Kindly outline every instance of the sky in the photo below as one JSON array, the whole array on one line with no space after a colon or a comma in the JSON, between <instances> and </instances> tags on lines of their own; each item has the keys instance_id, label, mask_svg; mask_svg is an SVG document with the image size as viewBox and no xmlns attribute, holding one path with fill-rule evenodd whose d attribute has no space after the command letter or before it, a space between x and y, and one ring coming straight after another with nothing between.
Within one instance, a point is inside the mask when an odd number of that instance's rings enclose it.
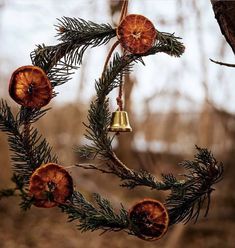
<instances>
[{"instance_id":1,"label":"sky","mask_svg":"<svg viewBox=\"0 0 235 248\"><path fill-rule=\"evenodd\" d=\"M148 98L154 98L149 102L151 111L168 111L172 106L183 111L197 111L203 103L205 96L205 88L202 81L206 79L209 97L217 106L231 112L235 113L235 94L234 69L219 66L210 62L209 58L226 62L234 63L234 56L231 49L223 37L214 16L209 0L195 0L199 13L192 7L193 0L182 0L182 7L177 0L130 0L129 13L136 13L144 15L150 19L158 30L181 36L186 48L184 55L180 58L171 57L165 54L160 54L144 59L146 66L139 64L134 68L133 76L136 82L132 96L134 110L138 116L144 109L144 101ZM0 5L4 3L0 13L0 97L7 91L8 82L11 74L17 67L31 63L29 55L37 43L50 45L58 43L55 37L56 33L54 26L57 22L56 18L64 16L81 18L99 23L111 23L107 0L41 0L37 1L29 0L0 0ZM90 101L94 93L94 85L95 79L99 78L107 52L111 44L106 47L92 48L85 54L84 61L86 65L84 75L78 70L70 82L58 88L59 96L54 100L56 105L79 100L85 103ZM170 96L178 91L183 97L175 99ZM179 16L184 17L184 25L180 25ZM158 95L163 92L167 92L164 96L152 97ZM83 80L83 88L80 87L81 76ZM112 94L110 98L116 98Z\"/></svg>"}]
</instances>

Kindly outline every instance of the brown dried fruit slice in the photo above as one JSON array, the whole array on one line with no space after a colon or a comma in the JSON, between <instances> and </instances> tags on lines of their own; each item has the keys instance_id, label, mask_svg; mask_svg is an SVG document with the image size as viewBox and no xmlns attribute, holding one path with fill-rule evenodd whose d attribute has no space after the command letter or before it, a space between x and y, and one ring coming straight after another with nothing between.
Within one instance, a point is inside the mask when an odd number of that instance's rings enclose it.
<instances>
[{"instance_id":1,"label":"brown dried fruit slice","mask_svg":"<svg viewBox=\"0 0 235 248\"><path fill-rule=\"evenodd\" d=\"M33 196L35 200L34 205L38 207L42 207L47 208L54 207L60 203L64 203L72 194L73 190L73 182L72 178L68 172L61 166L53 163L49 163L39 167L32 175L30 179L29 188L29 193Z\"/></svg>"},{"instance_id":2,"label":"brown dried fruit slice","mask_svg":"<svg viewBox=\"0 0 235 248\"><path fill-rule=\"evenodd\" d=\"M143 54L147 52L153 45L157 35L156 29L155 28L151 21L145 17L141 15L135 14L130 14L125 17L121 22L117 28L117 34L118 40L119 40L122 47L128 51L134 54Z\"/></svg>"},{"instance_id":3,"label":"brown dried fruit slice","mask_svg":"<svg viewBox=\"0 0 235 248\"><path fill-rule=\"evenodd\" d=\"M144 199L133 206L129 212L129 217L131 221L133 230L136 235L140 238L145 240L152 241L159 239L165 234L168 228L169 220L168 212L167 211L164 205L160 202L156 200L150 199Z\"/></svg>"},{"instance_id":4,"label":"brown dried fruit slice","mask_svg":"<svg viewBox=\"0 0 235 248\"><path fill-rule=\"evenodd\" d=\"M13 100L19 104L26 107L35 108L39 108L44 106L48 104L52 97L52 87L50 82L46 74L40 67L28 65L29 66L23 66L14 71L11 77L9 87L9 93Z\"/></svg>"}]
</instances>

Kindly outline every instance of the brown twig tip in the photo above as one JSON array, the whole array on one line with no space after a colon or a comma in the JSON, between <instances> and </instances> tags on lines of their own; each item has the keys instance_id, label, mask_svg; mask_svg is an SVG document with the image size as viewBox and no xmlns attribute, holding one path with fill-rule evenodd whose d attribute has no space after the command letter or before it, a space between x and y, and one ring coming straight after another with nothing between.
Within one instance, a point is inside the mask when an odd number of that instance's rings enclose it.
<instances>
[{"instance_id":1,"label":"brown twig tip","mask_svg":"<svg viewBox=\"0 0 235 248\"><path fill-rule=\"evenodd\" d=\"M226 63L214 60L210 58L210 61L216 64L218 64L224 66L231 67L235 67L235 64Z\"/></svg>"}]
</instances>

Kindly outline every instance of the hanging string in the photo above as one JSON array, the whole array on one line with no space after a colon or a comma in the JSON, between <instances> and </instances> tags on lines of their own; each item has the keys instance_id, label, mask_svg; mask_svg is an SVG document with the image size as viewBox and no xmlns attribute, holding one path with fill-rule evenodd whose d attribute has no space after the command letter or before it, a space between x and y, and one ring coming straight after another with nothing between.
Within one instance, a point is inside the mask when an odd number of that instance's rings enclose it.
<instances>
[{"instance_id":1,"label":"hanging string","mask_svg":"<svg viewBox=\"0 0 235 248\"><path fill-rule=\"evenodd\" d=\"M121 73L120 76L120 80L119 93L117 99L116 97L117 104L119 108L119 111L122 111L123 109L123 85L124 87L123 78L123 73ZM122 7L121 12L119 23L120 24L122 20L126 17L128 9L128 5L129 1L128 0L124 0Z\"/></svg>"},{"instance_id":2,"label":"hanging string","mask_svg":"<svg viewBox=\"0 0 235 248\"><path fill-rule=\"evenodd\" d=\"M121 72L120 76L120 80L119 93L117 99L116 97L117 104L119 108L119 111L122 111L123 109L123 75Z\"/></svg>"},{"instance_id":3,"label":"hanging string","mask_svg":"<svg viewBox=\"0 0 235 248\"><path fill-rule=\"evenodd\" d=\"M124 19L127 14L128 7L128 3L129 1L128 0L124 0L124 2L123 2L120 16L119 25L123 19Z\"/></svg>"},{"instance_id":4,"label":"hanging string","mask_svg":"<svg viewBox=\"0 0 235 248\"><path fill-rule=\"evenodd\" d=\"M123 109L123 75L121 72L120 76L120 80L119 93L117 98L116 99L119 111L122 111ZM119 41L116 41L111 48L109 52L105 61L104 68L103 66L102 76L104 76L104 73L108 65L108 63L115 49L119 44ZM127 15L128 7L129 0L124 0L122 6L120 16L119 25L121 22L125 17Z\"/></svg>"},{"instance_id":5,"label":"hanging string","mask_svg":"<svg viewBox=\"0 0 235 248\"><path fill-rule=\"evenodd\" d=\"M107 66L111 56L117 46L118 46L119 42L120 41L116 41L111 48L107 56L104 66L102 74L103 75L105 70ZM120 16L119 25L123 19L127 14L128 4L129 0L124 0L122 6Z\"/></svg>"},{"instance_id":6,"label":"hanging string","mask_svg":"<svg viewBox=\"0 0 235 248\"><path fill-rule=\"evenodd\" d=\"M109 52L105 61L104 68L103 66L102 76L103 76L106 69L109 61L112 55L112 54L117 46L118 46L119 42L120 41L116 41L111 48Z\"/></svg>"}]
</instances>

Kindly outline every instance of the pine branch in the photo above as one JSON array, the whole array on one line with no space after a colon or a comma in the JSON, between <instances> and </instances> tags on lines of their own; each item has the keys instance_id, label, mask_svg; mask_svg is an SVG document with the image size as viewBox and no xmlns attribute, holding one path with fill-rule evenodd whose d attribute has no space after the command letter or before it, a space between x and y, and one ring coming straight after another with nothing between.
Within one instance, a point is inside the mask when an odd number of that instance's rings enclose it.
<instances>
[{"instance_id":1,"label":"pine branch","mask_svg":"<svg viewBox=\"0 0 235 248\"><path fill-rule=\"evenodd\" d=\"M29 196L26 190L25 189L24 177L23 179L22 175L18 175L15 173L14 173L12 178L12 182L14 182L16 186L15 191L19 191L19 195L21 199L20 205L19 203L21 209L25 211L29 209L32 205L34 201L33 197Z\"/></svg>"},{"instance_id":2,"label":"pine branch","mask_svg":"<svg viewBox=\"0 0 235 248\"><path fill-rule=\"evenodd\" d=\"M89 42L93 47L96 47L101 45L106 44L110 41L110 39L116 36L116 32L115 29L113 29L111 25L107 24L97 24L91 21L86 21L80 18L79 19L75 18L65 17L60 18L62 19L58 19L59 23L56 26L58 32L57 36L58 36L60 40L64 42L73 40L74 42L79 43Z\"/></svg>"},{"instance_id":3,"label":"pine branch","mask_svg":"<svg viewBox=\"0 0 235 248\"><path fill-rule=\"evenodd\" d=\"M155 46L146 53L147 54L137 55L130 54L122 56L122 57L117 54L114 55L113 60L107 67L102 76L98 81L97 80L95 86L97 97L97 99L91 103L90 108L88 112L88 120L89 124L85 124L86 128L86 132L85 137L93 144L84 146L78 149L80 156L90 158L93 156L100 155L105 159L113 157L111 142L112 141L108 135L108 126L110 122L110 112L109 112L107 95L115 88L120 87L120 75L126 74L130 72L135 62L142 62L144 65L142 58L146 56L153 55L162 52L175 56L180 56L184 51L184 47L182 43L177 40L180 39L172 34L162 33L159 32L158 39Z\"/></svg>"},{"instance_id":4,"label":"pine branch","mask_svg":"<svg viewBox=\"0 0 235 248\"><path fill-rule=\"evenodd\" d=\"M131 63L137 58L125 57L121 57L116 53L113 60L105 71L102 77L96 82L95 86L97 97L97 99L91 103L90 108L88 112L88 119L89 125L85 124L86 128L86 132L85 137L93 143L90 145L86 145L80 148L79 147L79 152L82 157L91 157L94 155L101 155L101 157L105 158L107 154L111 153L112 151L111 143L112 139L108 135L108 128L110 121L109 103L106 97L113 89L119 86L120 82L120 74L123 73L123 74L128 73L131 68L132 64Z\"/></svg>"},{"instance_id":5,"label":"pine branch","mask_svg":"<svg viewBox=\"0 0 235 248\"><path fill-rule=\"evenodd\" d=\"M105 231L119 231L128 228L129 223L127 211L121 206L119 214L115 213L114 209L109 201L103 198L98 194L93 194L93 196L96 206L87 201L82 194L78 192L74 192L71 201L67 204L60 205L61 211L68 213L68 221L79 221L78 225L78 229L83 232L88 231L94 231L99 229Z\"/></svg>"},{"instance_id":6,"label":"pine branch","mask_svg":"<svg viewBox=\"0 0 235 248\"><path fill-rule=\"evenodd\" d=\"M171 174L166 175L162 175L162 182L158 182L153 175L145 171L137 172L133 170L126 170L121 167L117 167L116 164L112 165L108 164L108 162L100 167L98 165L86 164L80 164L76 166L86 169L93 169L102 172L102 173L113 174L119 177L124 183L120 186L123 186L132 189L137 186L146 186L156 190L170 190L171 192L166 201L166 205L169 212L170 220L170 225L182 222L186 223L192 219L196 222L204 205L206 204L205 216L207 216L210 205L210 197L213 190L212 186L217 183L222 179L223 169L222 163L218 163L211 152L206 149L203 149L196 146L198 152L193 161L186 160L179 165L183 166L186 169L187 173L183 175L184 180L179 180Z\"/></svg>"},{"instance_id":7,"label":"pine branch","mask_svg":"<svg viewBox=\"0 0 235 248\"><path fill-rule=\"evenodd\" d=\"M29 137L25 137L24 133L24 129L22 129L22 125L26 120L32 123L44 114L45 114L45 110L37 111L32 114L33 115L23 112L26 110L22 110L17 114L17 118L15 119L10 108L5 101L1 101L0 106L0 130L8 134L8 142L10 147L10 151L12 151L11 159L13 163L13 171L18 175L19 175L25 184L28 184L30 177L34 170L44 163L51 162L57 162L57 157L51 154L52 149L47 142L45 138L44 140L40 134L39 136L38 130L34 128L30 128L29 133Z\"/></svg>"},{"instance_id":8,"label":"pine branch","mask_svg":"<svg viewBox=\"0 0 235 248\"><path fill-rule=\"evenodd\" d=\"M218 163L211 152L210 153L207 149L203 149L196 146L197 152L193 161L185 161L180 164L187 170L188 174L185 174L184 176L186 180L184 184L182 184L181 189L176 189L172 191L166 202L168 209L170 217L170 224L174 224L180 222L187 222L193 220L196 222L200 214L201 209L207 201L207 208L206 206L205 216L207 215L209 210L210 204L210 196L213 190L212 185L218 183L222 178L223 171L223 167L222 163Z\"/></svg>"},{"instance_id":9,"label":"pine branch","mask_svg":"<svg viewBox=\"0 0 235 248\"><path fill-rule=\"evenodd\" d=\"M24 123L32 124L36 122L46 114L50 109L51 108L43 109L35 109L29 108L22 106L16 117L17 121L19 126L26 124Z\"/></svg>"},{"instance_id":10,"label":"pine branch","mask_svg":"<svg viewBox=\"0 0 235 248\"><path fill-rule=\"evenodd\" d=\"M17 124L12 113L10 108L5 101L1 100L0 105L0 128L3 132L10 133L17 132Z\"/></svg>"},{"instance_id":11,"label":"pine branch","mask_svg":"<svg viewBox=\"0 0 235 248\"><path fill-rule=\"evenodd\" d=\"M179 57L184 53L185 49L185 47L181 41L180 43L181 38L179 37L174 36L174 34L172 34L164 32L157 31L158 35L157 38L156 43L153 47L153 48L148 51L146 55L151 54L155 54L159 52L162 52L167 54L171 56Z\"/></svg>"},{"instance_id":12,"label":"pine branch","mask_svg":"<svg viewBox=\"0 0 235 248\"><path fill-rule=\"evenodd\" d=\"M29 209L31 209L30 208L34 201L33 197L30 197L24 187L25 187L24 180L21 176L14 173L12 179L11 179L14 184L15 182L15 188L7 189L0 190L0 201L2 198L14 196L19 196L21 199L20 205L21 209L25 211ZM20 193L17 193L18 192Z\"/></svg>"},{"instance_id":13,"label":"pine branch","mask_svg":"<svg viewBox=\"0 0 235 248\"><path fill-rule=\"evenodd\" d=\"M53 87L61 85L67 82L71 79L71 75L74 73L72 69L77 69L77 67L69 64L62 60L63 57L65 57L64 61L65 60L67 59L66 54L71 54L72 56L72 51L73 51L77 48L72 44L68 42L64 42L66 43L61 43L57 45L53 46L38 45L36 49L30 54L31 60L33 65L41 67L47 74L52 86ZM75 62L72 60L71 58L71 62Z\"/></svg>"},{"instance_id":14,"label":"pine branch","mask_svg":"<svg viewBox=\"0 0 235 248\"><path fill-rule=\"evenodd\" d=\"M171 174L166 175L162 175L162 182L158 182L153 175L145 171L137 172L124 167L118 166L116 162L112 165L106 161L106 164L100 167L96 165L82 164L76 166L86 169L93 169L102 172L102 173L113 174L119 177L124 182L121 186L131 189L137 186L146 186L158 190L170 190L171 193L166 202L170 217L170 225L182 222L187 222L191 220L197 221L201 210L207 201L205 216L207 216L210 205L210 196L213 190L212 185L216 184L222 179L223 169L223 165L218 163L213 156L207 149L203 149L196 147L198 151L193 161L184 161L181 165L187 170L187 174L184 174L184 180L179 180Z\"/></svg>"},{"instance_id":15,"label":"pine branch","mask_svg":"<svg viewBox=\"0 0 235 248\"><path fill-rule=\"evenodd\" d=\"M112 140L108 134L108 128L110 121L110 117L111 115L109 111L107 95L115 88L120 86L120 75L129 73L136 62L142 62L142 57L152 55L161 52L169 53L172 55L180 55L180 47L183 47L182 43L178 42L176 37L172 35L162 34L162 38L151 51L143 55L133 55L131 54L121 57L117 54L115 54L112 61L104 72L101 78L96 82L95 86L97 97L97 99L91 103L88 113L88 124L85 124L86 128L86 132L85 136L91 143L91 144L83 146L77 150L81 157L92 158L98 155L101 159L113 161L116 166L113 166L107 163L107 167L115 174L119 176L122 180L126 180L122 186L132 188L143 185L153 188L165 188L165 186L158 182L147 173L143 172L134 172L129 170L122 162L118 160L115 154L113 153L111 144ZM120 171L116 171L115 168L119 168ZM134 180L138 176L139 180ZM183 49L181 51L183 54Z\"/></svg>"},{"instance_id":16,"label":"pine branch","mask_svg":"<svg viewBox=\"0 0 235 248\"><path fill-rule=\"evenodd\" d=\"M16 185L15 188L4 189L0 190L0 200L7 197L18 196L21 198L20 206L22 210L26 211L27 210L30 208L34 201L33 197L30 197L27 192L24 188L25 187L23 178L20 176L16 174L13 174L12 180L15 184ZM19 194L17 193L19 190Z\"/></svg>"},{"instance_id":17,"label":"pine branch","mask_svg":"<svg viewBox=\"0 0 235 248\"><path fill-rule=\"evenodd\" d=\"M123 182L121 186L132 189L138 186L146 186L152 189L163 190L170 190L171 192L166 202L170 218L170 224L192 220L196 221L204 204L207 202L206 216L209 210L211 193L213 190L212 185L220 181L223 173L223 165L218 163L208 150L197 147L198 153L193 161L184 161L181 165L189 172L183 175L185 180L179 180L171 174L162 175L162 182L157 181L155 177L149 173L144 171L137 172L128 168L113 152L111 144L113 139L108 134L108 126L110 122L109 102L107 96L115 88L120 86L120 76L129 73L136 62L143 62L143 57L163 52L169 55L178 57L183 54L185 47L173 34L159 32L155 45L145 54L140 55L126 54L121 57L117 53L95 85L97 97L91 104L88 114L88 124L86 124L86 138L91 141L91 145L86 145L79 149L81 156L92 158L98 155L105 165L101 168L95 165L77 165L85 169L93 169L118 176ZM22 108L15 118L6 102L2 101L0 105L0 129L7 133L10 149L13 153L11 157L13 162L14 175L12 180L16 185L15 189L0 190L0 198L12 195L18 190L22 199L20 206L25 210L29 209L34 201L33 197L29 196L27 190L29 179L35 169L45 162L57 162L56 156L52 156L51 148L45 139L39 134L37 129L30 127L31 124L38 120L46 113L48 109L42 110ZM105 44L116 35L116 31L108 24L98 24L80 19L64 17L57 24L58 36L61 43L55 46L40 45L31 54L31 59L33 64L42 68L47 74L53 87L60 85L68 81L76 66L81 64L83 56L88 47L95 47ZM68 214L69 221L78 221L78 229L82 231L94 231L99 229L105 231L117 231L126 230L131 234L135 234L131 229L130 221L126 210L122 205L119 214L115 212L110 202L99 195L94 193L94 205L87 201L81 193L75 191L72 197L64 204L58 206Z\"/></svg>"},{"instance_id":18,"label":"pine branch","mask_svg":"<svg viewBox=\"0 0 235 248\"><path fill-rule=\"evenodd\" d=\"M70 80L71 73L73 74L72 70L77 68L76 65L80 65L82 63L82 59L85 52L88 47L96 47L105 44L112 38L117 35L114 28L107 24L98 24L88 21L88 22L82 19L71 18L67 17L63 17L56 26L57 27L58 35L57 35L62 42L60 44L53 46L38 45L37 49L31 53L31 59L33 64L40 67L47 73L53 87L63 84Z\"/></svg>"},{"instance_id":19,"label":"pine branch","mask_svg":"<svg viewBox=\"0 0 235 248\"><path fill-rule=\"evenodd\" d=\"M181 221L188 221L192 219L197 220L199 213L204 202L208 200L206 215L209 209L209 201L212 190L211 186L221 178L222 172L222 164L217 168L211 154L206 150L201 150L197 147L199 153L193 162L189 162L185 163L185 167L190 173L185 175L186 181L178 180L171 174L162 176L162 182L158 182L149 172L138 172L131 170L124 164L120 161L112 150L111 144L112 140L108 135L108 126L110 122L110 115L108 107L108 101L107 96L112 90L120 85L120 74L129 72L135 62L142 61L142 57L155 54L159 52L163 52L176 57L181 56L185 48L183 44L179 42L179 38L171 34L159 32L158 39L154 47L142 56L129 54L122 57L115 55L113 60L105 71L100 79L96 83L95 87L96 89L97 99L91 103L88 115L88 120L89 124L85 124L86 128L86 137L92 144L84 146L78 150L81 156L92 158L97 155L106 162L102 168L95 165L76 165L85 169L94 169L104 173L113 174L117 176L124 182L121 186L132 189L137 186L146 186L152 189L163 190L171 190L171 194L167 200L167 204L170 214L171 224L177 223ZM212 160L205 160L209 158Z\"/></svg>"},{"instance_id":20,"label":"pine branch","mask_svg":"<svg viewBox=\"0 0 235 248\"><path fill-rule=\"evenodd\" d=\"M182 183L175 179L175 181L170 181L169 179L165 179L173 175L162 175L163 180L162 181L162 182L157 180L152 174L144 170L140 171L131 170L127 168L125 171L124 166L116 166L116 164L111 164L107 161L106 160L106 164L99 164L101 165L93 164L76 164L77 167L88 170L95 170L105 174L111 174L115 175L120 178L122 182L121 187L123 187L127 188L131 190L135 188L135 187L142 186L148 187L153 190L153 189L158 190L169 190L173 188L179 187Z\"/></svg>"},{"instance_id":21,"label":"pine branch","mask_svg":"<svg viewBox=\"0 0 235 248\"><path fill-rule=\"evenodd\" d=\"M9 189L4 189L0 190L0 200L4 198L11 197L11 196L15 196L15 189L11 188L7 188Z\"/></svg>"}]
</instances>

